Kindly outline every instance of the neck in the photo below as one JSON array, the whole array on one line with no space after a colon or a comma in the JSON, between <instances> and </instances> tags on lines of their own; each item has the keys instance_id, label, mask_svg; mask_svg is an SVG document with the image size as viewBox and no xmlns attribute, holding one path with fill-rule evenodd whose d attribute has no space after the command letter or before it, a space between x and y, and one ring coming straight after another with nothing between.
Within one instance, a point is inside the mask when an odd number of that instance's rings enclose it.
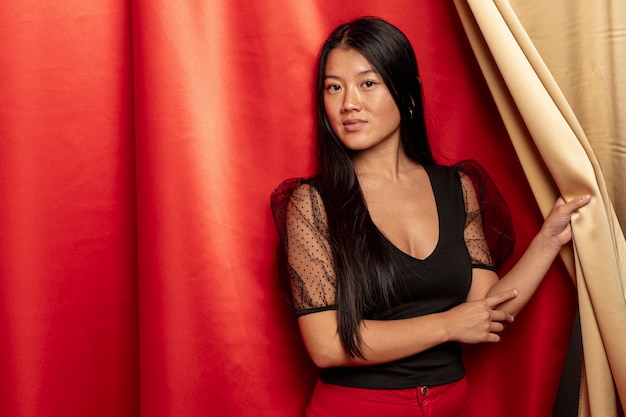
<instances>
[{"instance_id":1,"label":"neck","mask_svg":"<svg viewBox=\"0 0 626 417\"><path fill-rule=\"evenodd\" d=\"M363 178L397 181L403 173L415 168L418 164L408 157L401 146L391 148L362 151L353 156L353 165L358 178Z\"/></svg>"}]
</instances>

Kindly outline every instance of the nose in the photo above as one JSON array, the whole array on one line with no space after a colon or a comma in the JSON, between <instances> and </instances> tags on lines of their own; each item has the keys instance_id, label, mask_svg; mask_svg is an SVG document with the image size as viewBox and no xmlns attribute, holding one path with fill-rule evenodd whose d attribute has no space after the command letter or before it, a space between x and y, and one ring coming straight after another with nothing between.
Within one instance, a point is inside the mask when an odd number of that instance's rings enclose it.
<instances>
[{"instance_id":1,"label":"nose","mask_svg":"<svg viewBox=\"0 0 626 417\"><path fill-rule=\"evenodd\" d=\"M353 111L357 111L361 109L361 99L359 94L357 90L353 87L346 89L343 99L342 112L346 113Z\"/></svg>"}]
</instances>

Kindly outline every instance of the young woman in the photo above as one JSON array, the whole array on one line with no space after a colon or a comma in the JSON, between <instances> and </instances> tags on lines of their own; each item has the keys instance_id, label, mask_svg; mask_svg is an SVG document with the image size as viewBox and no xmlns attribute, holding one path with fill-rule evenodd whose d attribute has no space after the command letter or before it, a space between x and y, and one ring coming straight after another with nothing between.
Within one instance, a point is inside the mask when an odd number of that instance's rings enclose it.
<instances>
[{"instance_id":1,"label":"young woman","mask_svg":"<svg viewBox=\"0 0 626 417\"><path fill-rule=\"evenodd\" d=\"M503 329L529 301L563 245L571 241L570 215L589 202L589 195L566 202L560 198L518 263L501 280L496 273L513 248L513 234L506 206L489 177L476 162L467 161L448 168L434 163L425 129L420 78L410 41L395 27L377 18L361 18L338 27L326 41L320 53L317 84L318 132L321 172L313 178L286 180L272 194L272 206L281 241L278 254L280 273L297 316L303 341L313 361L321 368L319 380L307 410L307 416L470 416L460 343L498 342Z\"/></svg>"}]
</instances>

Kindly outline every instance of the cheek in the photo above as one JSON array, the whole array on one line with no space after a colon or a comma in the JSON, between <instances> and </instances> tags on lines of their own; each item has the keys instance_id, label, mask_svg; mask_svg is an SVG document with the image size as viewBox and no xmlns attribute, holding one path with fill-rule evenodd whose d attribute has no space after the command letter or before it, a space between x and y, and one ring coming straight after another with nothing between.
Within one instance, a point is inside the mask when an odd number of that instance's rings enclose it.
<instances>
[{"instance_id":1,"label":"cheek","mask_svg":"<svg viewBox=\"0 0 626 417\"><path fill-rule=\"evenodd\" d=\"M396 108L394 108L391 112L390 117L393 121L394 119L394 124L398 125L398 127L401 123L401 116L399 110Z\"/></svg>"},{"instance_id":2,"label":"cheek","mask_svg":"<svg viewBox=\"0 0 626 417\"><path fill-rule=\"evenodd\" d=\"M338 114L337 113L336 109L332 102L333 101L326 101L325 99L324 103L324 107L326 116L333 127L336 123L340 122L340 118Z\"/></svg>"},{"instance_id":3,"label":"cheek","mask_svg":"<svg viewBox=\"0 0 626 417\"><path fill-rule=\"evenodd\" d=\"M389 101L387 100L385 104L380 107L384 109L383 113L386 119L391 123L395 123L399 124L401 120L400 112L397 106L393 100Z\"/></svg>"},{"instance_id":4,"label":"cheek","mask_svg":"<svg viewBox=\"0 0 626 417\"><path fill-rule=\"evenodd\" d=\"M331 117L333 113L333 105L332 100L330 100L327 98L325 98L324 101L324 108L326 113L328 117Z\"/></svg>"},{"instance_id":5,"label":"cheek","mask_svg":"<svg viewBox=\"0 0 626 417\"><path fill-rule=\"evenodd\" d=\"M329 106L327 102L324 102L324 108L326 116L330 121L331 119L331 112Z\"/></svg>"}]
</instances>

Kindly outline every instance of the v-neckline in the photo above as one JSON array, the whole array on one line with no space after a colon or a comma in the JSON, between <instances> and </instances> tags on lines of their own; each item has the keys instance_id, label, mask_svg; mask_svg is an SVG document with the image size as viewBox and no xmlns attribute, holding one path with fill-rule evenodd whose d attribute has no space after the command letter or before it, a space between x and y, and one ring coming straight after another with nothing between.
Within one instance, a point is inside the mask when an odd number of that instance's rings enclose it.
<instances>
[{"instance_id":1,"label":"v-neckline","mask_svg":"<svg viewBox=\"0 0 626 417\"><path fill-rule=\"evenodd\" d=\"M422 165L427 175L435 203L435 207L437 218L437 222L438 226L436 243L432 251L424 258L418 258L401 249L387 237L379 227L374 223L368 209L368 214L377 231L384 240L395 250L399 253L413 260L421 262L427 261L429 259L436 253L441 243L442 227L440 212L439 207L438 194L436 191L432 178L432 174L427 165Z\"/></svg>"}]
</instances>

